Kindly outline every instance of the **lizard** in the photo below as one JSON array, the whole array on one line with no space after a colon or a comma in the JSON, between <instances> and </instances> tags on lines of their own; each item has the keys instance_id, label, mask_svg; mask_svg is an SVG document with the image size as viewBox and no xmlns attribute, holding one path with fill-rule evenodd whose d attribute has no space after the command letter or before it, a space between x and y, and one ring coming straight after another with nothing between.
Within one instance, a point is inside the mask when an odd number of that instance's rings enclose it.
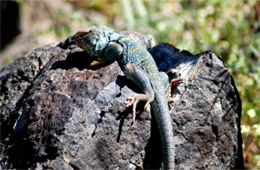
<instances>
[{"instance_id":1,"label":"lizard","mask_svg":"<svg viewBox=\"0 0 260 170\"><path fill-rule=\"evenodd\" d=\"M153 58L146 48L141 45L138 41L119 33L108 27L91 27L84 31L78 31L74 36L74 40L77 46L86 51L89 55L93 57L94 61L89 64L94 67L117 61L121 69L125 74L127 79L131 81L140 88L143 93L130 97L126 98L126 107L132 107L133 114L132 121L135 122L136 114L136 105L141 101L145 102L144 111L150 103L154 114L161 138L163 157L163 169L174 169L174 163L175 159L174 157L173 134L173 128L167 98L167 88L169 80L167 74L163 72L159 72L158 68Z\"/></svg>"}]
</instances>

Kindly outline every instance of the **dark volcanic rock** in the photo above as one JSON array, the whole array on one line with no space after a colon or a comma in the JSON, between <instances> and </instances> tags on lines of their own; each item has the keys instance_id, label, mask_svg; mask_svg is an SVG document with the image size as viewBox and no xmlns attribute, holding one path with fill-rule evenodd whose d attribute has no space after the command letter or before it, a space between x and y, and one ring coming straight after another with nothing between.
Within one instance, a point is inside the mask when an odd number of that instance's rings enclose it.
<instances>
[{"instance_id":1,"label":"dark volcanic rock","mask_svg":"<svg viewBox=\"0 0 260 170\"><path fill-rule=\"evenodd\" d=\"M140 92L132 83L126 80L117 63L99 68L88 68L91 58L86 53L75 46L70 38L58 45L51 45L36 49L7 67L1 70L0 75L1 152L0 156L2 169L9 168L70 169L126 169L157 168L161 166L162 157L159 134L154 119L149 110L143 112L141 103L138 108L136 125L131 126L131 109L126 109L124 103L126 98ZM149 49L156 61L160 70L168 73L170 79L183 78L183 81L173 86L171 93L174 102L170 104L173 122L175 141L176 169L220 169L243 168L242 145L240 130L241 102L232 78L218 57L210 52L193 55L186 51L181 52L169 44L163 43ZM146 47L150 48L150 39L140 34L133 34L140 38ZM129 36L130 32L124 33Z\"/></svg>"}]
</instances>

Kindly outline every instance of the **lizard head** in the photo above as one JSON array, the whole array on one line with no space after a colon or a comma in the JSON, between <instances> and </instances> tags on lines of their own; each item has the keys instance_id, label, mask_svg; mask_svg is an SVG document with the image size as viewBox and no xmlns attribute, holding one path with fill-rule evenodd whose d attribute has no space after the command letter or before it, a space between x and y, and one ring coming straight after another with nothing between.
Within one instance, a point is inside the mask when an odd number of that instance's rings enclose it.
<instances>
[{"instance_id":1,"label":"lizard head","mask_svg":"<svg viewBox=\"0 0 260 170\"><path fill-rule=\"evenodd\" d=\"M100 27L102 28L95 27L91 27L84 31L80 31L75 34L74 39L74 40L77 45L78 46L84 50L91 56L96 57L100 57L104 48L106 47L109 41L108 37L107 35L108 31L112 31L112 30L106 27Z\"/></svg>"}]
</instances>

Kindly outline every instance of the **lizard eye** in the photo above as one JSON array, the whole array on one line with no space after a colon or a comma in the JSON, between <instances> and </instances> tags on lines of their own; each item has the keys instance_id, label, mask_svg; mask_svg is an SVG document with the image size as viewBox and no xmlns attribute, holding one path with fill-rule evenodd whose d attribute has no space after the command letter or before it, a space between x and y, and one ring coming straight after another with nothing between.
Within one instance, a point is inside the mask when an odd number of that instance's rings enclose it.
<instances>
[{"instance_id":1,"label":"lizard eye","mask_svg":"<svg viewBox=\"0 0 260 170\"><path fill-rule=\"evenodd\" d=\"M83 32L77 32L75 37L78 39L82 39L84 37L85 33Z\"/></svg>"}]
</instances>

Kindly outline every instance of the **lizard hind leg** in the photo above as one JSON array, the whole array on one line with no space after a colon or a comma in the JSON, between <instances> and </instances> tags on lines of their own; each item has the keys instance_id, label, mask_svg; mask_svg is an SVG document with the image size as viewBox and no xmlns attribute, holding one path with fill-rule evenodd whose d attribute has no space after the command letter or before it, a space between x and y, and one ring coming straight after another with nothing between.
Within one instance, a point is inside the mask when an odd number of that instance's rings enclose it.
<instances>
[{"instance_id":1,"label":"lizard hind leg","mask_svg":"<svg viewBox=\"0 0 260 170\"><path fill-rule=\"evenodd\" d=\"M184 79L182 78L178 78L176 79L172 79L170 82L168 89L168 101L169 105L171 103L173 103L173 95L174 91L177 86L177 84L184 81Z\"/></svg>"},{"instance_id":2,"label":"lizard hind leg","mask_svg":"<svg viewBox=\"0 0 260 170\"><path fill-rule=\"evenodd\" d=\"M142 90L144 94L138 94L132 97L128 97L126 101L126 107L128 107L132 106L133 108L133 124L134 124L136 116L136 107L138 103L138 102L143 101L147 102L145 103L144 110L146 110L148 106L154 99L154 92L148 77L144 70L135 66L134 64L128 63L126 66L125 74L126 74L127 79L131 80L136 85Z\"/></svg>"}]
</instances>

